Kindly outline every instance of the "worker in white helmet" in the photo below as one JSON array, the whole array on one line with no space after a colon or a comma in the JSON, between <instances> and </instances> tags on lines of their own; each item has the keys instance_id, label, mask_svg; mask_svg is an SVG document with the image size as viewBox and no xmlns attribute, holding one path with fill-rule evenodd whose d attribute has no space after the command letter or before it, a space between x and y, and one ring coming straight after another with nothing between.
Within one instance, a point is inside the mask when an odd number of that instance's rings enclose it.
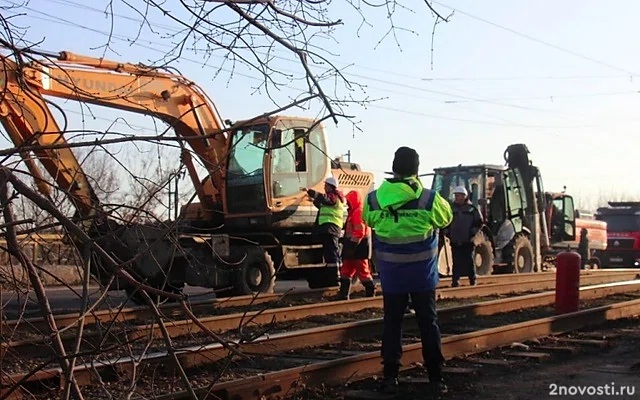
<instances>
[{"instance_id":1,"label":"worker in white helmet","mask_svg":"<svg viewBox=\"0 0 640 400\"><path fill-rule=\"evenodd\" d=\"M314 204L319 210L316 222L316 232L321 238L323 246L323 252L324 258L328 271L323 275L325 279L317 280L312 285L310 280L310 286L319 287L338 286L339 272L341 267L340 244L340 239L344 223L344 212L345 196L338 188L338 181L332 175L324 180L324 194L311 189L304 189L312 200Z\"/></svg>"},{"instance_id":2,"label":"worker in white helmet","mask_svg":"<svg viewBox=\"0 0 640 400\"><path fill-rule=\"evenodd\" d=\"M459 287L459 279L463 276L468 276L471 285L475 285L476 279L474 257L474 248L473 239L483 225L483 219L478 209L470 202L466 188L463 186L459 186L454 189L453 216L453 221L445 230L445 234L450 240L453 259L453 268L452 287Z\"/></svg>"}]
</instances>

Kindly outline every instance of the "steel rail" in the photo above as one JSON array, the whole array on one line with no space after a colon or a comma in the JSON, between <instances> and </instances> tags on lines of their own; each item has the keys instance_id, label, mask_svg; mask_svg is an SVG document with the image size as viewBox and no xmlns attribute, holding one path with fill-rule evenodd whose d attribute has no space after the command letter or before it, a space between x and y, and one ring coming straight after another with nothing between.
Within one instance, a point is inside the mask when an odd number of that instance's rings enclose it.
<instances>
[{"instance_id":1,"label":"steel rail","mask_svg":"<svg viewBox=\"0 0 640 400\"><path fill-rule=\"evenodd\" d=\"M198 313L206 313L217 308L227 308L240 307L285 301L294 301L302 299L319 299L333 297L339 292L335 287L326 289L314 289L291 293L277 293L241 296L195 301L190 303L192 311ZM137 306L118 310L101 310L92 312L85 315L84 324L86 326L98 323L117 322L154 318L152 311L147 306ZM555 272L534 273L479 276L477 280L478 285L490 284L511 283L516 284L549 279L555 279ZM48 325L41 317L31 317L1 322L3 331L9 332L21 326L39 330L47 329ZM628 281L634 273L640 280L640 271L632 269L609 269L605 270L581 270L581 277L594 276L616 276ZM71 325L77 325L80 320L80 313L55 314L56 325L60 330ZM161 304L159 308L166 317L185 316L177 304ZM441 278L438 288L450 287L451 278ZM354 293L362 291L360 286L353 288ZM461 287L466 287L464 278Z\"/></svg>"},{"instance_id":2,"label":"steel rail","mask_svg":"<svg viewBox=\"0 0 640 400\"><path fill-rule=\"evenodd\" d=\"M286 307L202 318L198 321L208 328L218 330L234 329L240 327L246 320L253 324L268 324L274 322L293 321L313 316L360 311L369 308L382 308L383 300L380 296L371 298L361 298L312 304L292 307ZM555 277L542 280L525 282L516 287L512 282L450 288L444 288L437 290L436 295L439 300L448 299L462 299L495 295L506 295L530 291L549 290L555 288ZM172 337L201 332L201 328L188 318L187 320L165 322L166 327ZM129 341L150 336L160 338L162 334L159 328L155 323L141 326L137 326L127 334ZM591 275L580 278L580 286L619 282L620 275ZM625 280L640 279L640 273L636 272L624 275Z\"/></svg>"},{"instance_id":3,"label":"steel rail","mask_svg":"<svg viewBox=\"0 0 640 400\"><path fill-rule=\"evenodd\" d=\"M199 399L232 399L236 400L286 398L296 393L301 388L322 385L339 385L364 379L382 373L379 352L370 352L351 356L254 376L217 384L210 388L195 389ZM640 299L604 306L591 308L568 314L538 319L446 337L442 339L443 354L446 359L483 352L519 341L525 341L568 332L587 327L599 325L612 320L634 317L640 315ZM402 364L406 366L411 366L422 361L422 349L420 343L403 346ZM158 397L157 400L174 400L191 398L189 392L177 392Z\"/></svg>"},{"instance_id":4,"label":"steel rail","mask_svg":"<svg viewBox=\"0 0 640 400\"><path fill-rule=\"evenodd\" d=\"M173 338L202 332L200 325L215 331L230 330L245 326L269 324L275 322L294 321L314 316L361 311L370 308L382 308L382 297L374 297L337 301L333 301L289 307L284 307L199 318L199 325L190 319L165 322L166 329ZM437 294L438 299L462 299L495 295L506 295L532 291L555 289L555 278L548 277L515 285L511 282L438 289ZM158 339L163 335L157 324L146 324L127 328L126 333L116 330L105 336L100 332L86 332L83 336L83 348L97 348L102 345L127 341L147 340L151 338ZM52 352L46 337L33 340L17 341L2 344L2 353L12 352L26 356L33 354L45 355ZM580 286L594 285L615 282L619 282L621 278L640 279L640 271L627 271L623 273L609 274L593 274L580 277ZM76 339L71 337L63 337L64 346L71 346Z\"/></svg>"},{"instance_id":5,"label":"steel rail","mask_svg":"<svg viewBox=\"0 0 640 400\"><path fill-rule=\"evenodd\" d=\"M343 342L350 339L369 337L375 332L380 332L383 324L382 318L366 320L263 336L252 342L233 345L242 353L254 355L264 355L273 354L331 343ZM447 322L455 319L483 315L492 315L516 310L553 304L555 300L555 291L547 292L440 309L438 315L440 322ZM127 357L122 357L112 360L96 362L91 366L86 365L76 367L73 375L80 385L94 384L97 372L106 379L115 375L130 378L134 375L133 365L137 364L136 368L140 369L142 365L160 365L169 369L175 367L173 360L165 351L134 360ZM175 351L181 366L186 369L213 363L229 356L229 351L218 343L210 345L192 346ZM598 298L614 294L640 291L640 282L636 281L622 282L584 287L580 289L580 296L582 300ZM13 375L7 382L17 382L24 379L24 382L59 380L63 377L59 368L40 371L29 377L24 374ZM405 318L408 329L417 327L415 315L409 314Z\"/></svg>"}]
</instances>

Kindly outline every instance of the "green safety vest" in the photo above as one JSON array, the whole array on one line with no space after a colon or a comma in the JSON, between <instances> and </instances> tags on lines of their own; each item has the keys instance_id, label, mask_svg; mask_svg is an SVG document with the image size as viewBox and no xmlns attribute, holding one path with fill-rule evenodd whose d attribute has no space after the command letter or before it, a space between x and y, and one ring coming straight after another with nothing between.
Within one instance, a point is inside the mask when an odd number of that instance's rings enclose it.
<instances>
[{"instance_id":1,"label":"green safety vest","mask_svg":"<svg viewBox=\"0 0 640 400\"><path fill-rule=\"evenodd\" d=\"M399 181L393 182L385 181L379 189L370 193L364 206L363 217L366 224L374 229L376 240L388 245L405 245L422 242L432 237L436 229L443 228L451 223L453 215L450 205L436 192L423 188L420 182L414 178L408 178L405 182ZM409 184L413 185L417 190L413 189Z\"/></svg>"},{"instance_id":2,"label":"green safety vest","mask_svg":"<svg viewBox=\"0 0 640 400\"><path fill-rule=\"evenodd\" d=\"M331 223L337 225L341 229L343 228L344 220L344 206L340 198L337 198L336 204L332 206L323 205L319 210L318 223L320 225Z\"/></svg>"}]
</instances>

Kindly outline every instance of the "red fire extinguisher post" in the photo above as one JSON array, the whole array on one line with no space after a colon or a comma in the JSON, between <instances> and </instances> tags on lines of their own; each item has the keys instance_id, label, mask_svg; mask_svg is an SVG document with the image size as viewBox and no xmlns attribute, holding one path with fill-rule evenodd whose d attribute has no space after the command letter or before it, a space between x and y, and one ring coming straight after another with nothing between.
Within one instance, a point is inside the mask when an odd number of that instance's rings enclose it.
<instances>
[{"instance_id":1,"label":"red fire extinguisher post","mask_svg":"<svg viewBox=\"0 0 640 400\"><path fill-rule=\"evenodd\" d=\"M561 314L578 311L579 306L580 271L581 261L581 257L577 252L571 251L559 253L556 260L556 276L555 299L556 314Z\"/></svg>"}]
</instances>

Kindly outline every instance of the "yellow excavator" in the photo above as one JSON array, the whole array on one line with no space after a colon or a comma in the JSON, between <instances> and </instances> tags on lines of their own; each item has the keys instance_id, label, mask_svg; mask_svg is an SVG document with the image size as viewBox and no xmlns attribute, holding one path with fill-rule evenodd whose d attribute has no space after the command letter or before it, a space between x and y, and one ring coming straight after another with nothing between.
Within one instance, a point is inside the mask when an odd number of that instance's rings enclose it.
<instances>
[{"instance_id":1,"label":"yellow excavator","mask_svg":"<svg viewBox=\"0 0 640 400\"><path fill-rule=\"evenodd\" d=\"M373 189L373 173L361 171L358 164L330 159L324 125L316 120L278 115L224 124L214 104L200 87L183 76L155 68L85 56L65 51L23 64L10 56L0 53L0 120L36 182L40 192L48 196L51 190L34 159L38 160L73 204L77 221L93 239L119 261L134 277L154 287L173 292L181 292L185 285L213 288L225 296L273 292L276 271L296 270L303 272L312 288L336 285L336 272L325 268L320 241L313 233L317 212L303 188L311 188L322 192L324 179L331 175L338 179L342 191L359 190L364 195ZM51 111L50 102L44 96L68 99L153 116L169 125L184 145L181 159L193 184L198 201L182 207L180 215L170 229L166 224L124 224L107 215ZM114 273L92 261L91 273L105 285ZM207 171L206 177L199 176L190 154L197 156ZM125 289L134 296L136 289L119 280L112 288Z\"/></svg>"}]
</instances>

